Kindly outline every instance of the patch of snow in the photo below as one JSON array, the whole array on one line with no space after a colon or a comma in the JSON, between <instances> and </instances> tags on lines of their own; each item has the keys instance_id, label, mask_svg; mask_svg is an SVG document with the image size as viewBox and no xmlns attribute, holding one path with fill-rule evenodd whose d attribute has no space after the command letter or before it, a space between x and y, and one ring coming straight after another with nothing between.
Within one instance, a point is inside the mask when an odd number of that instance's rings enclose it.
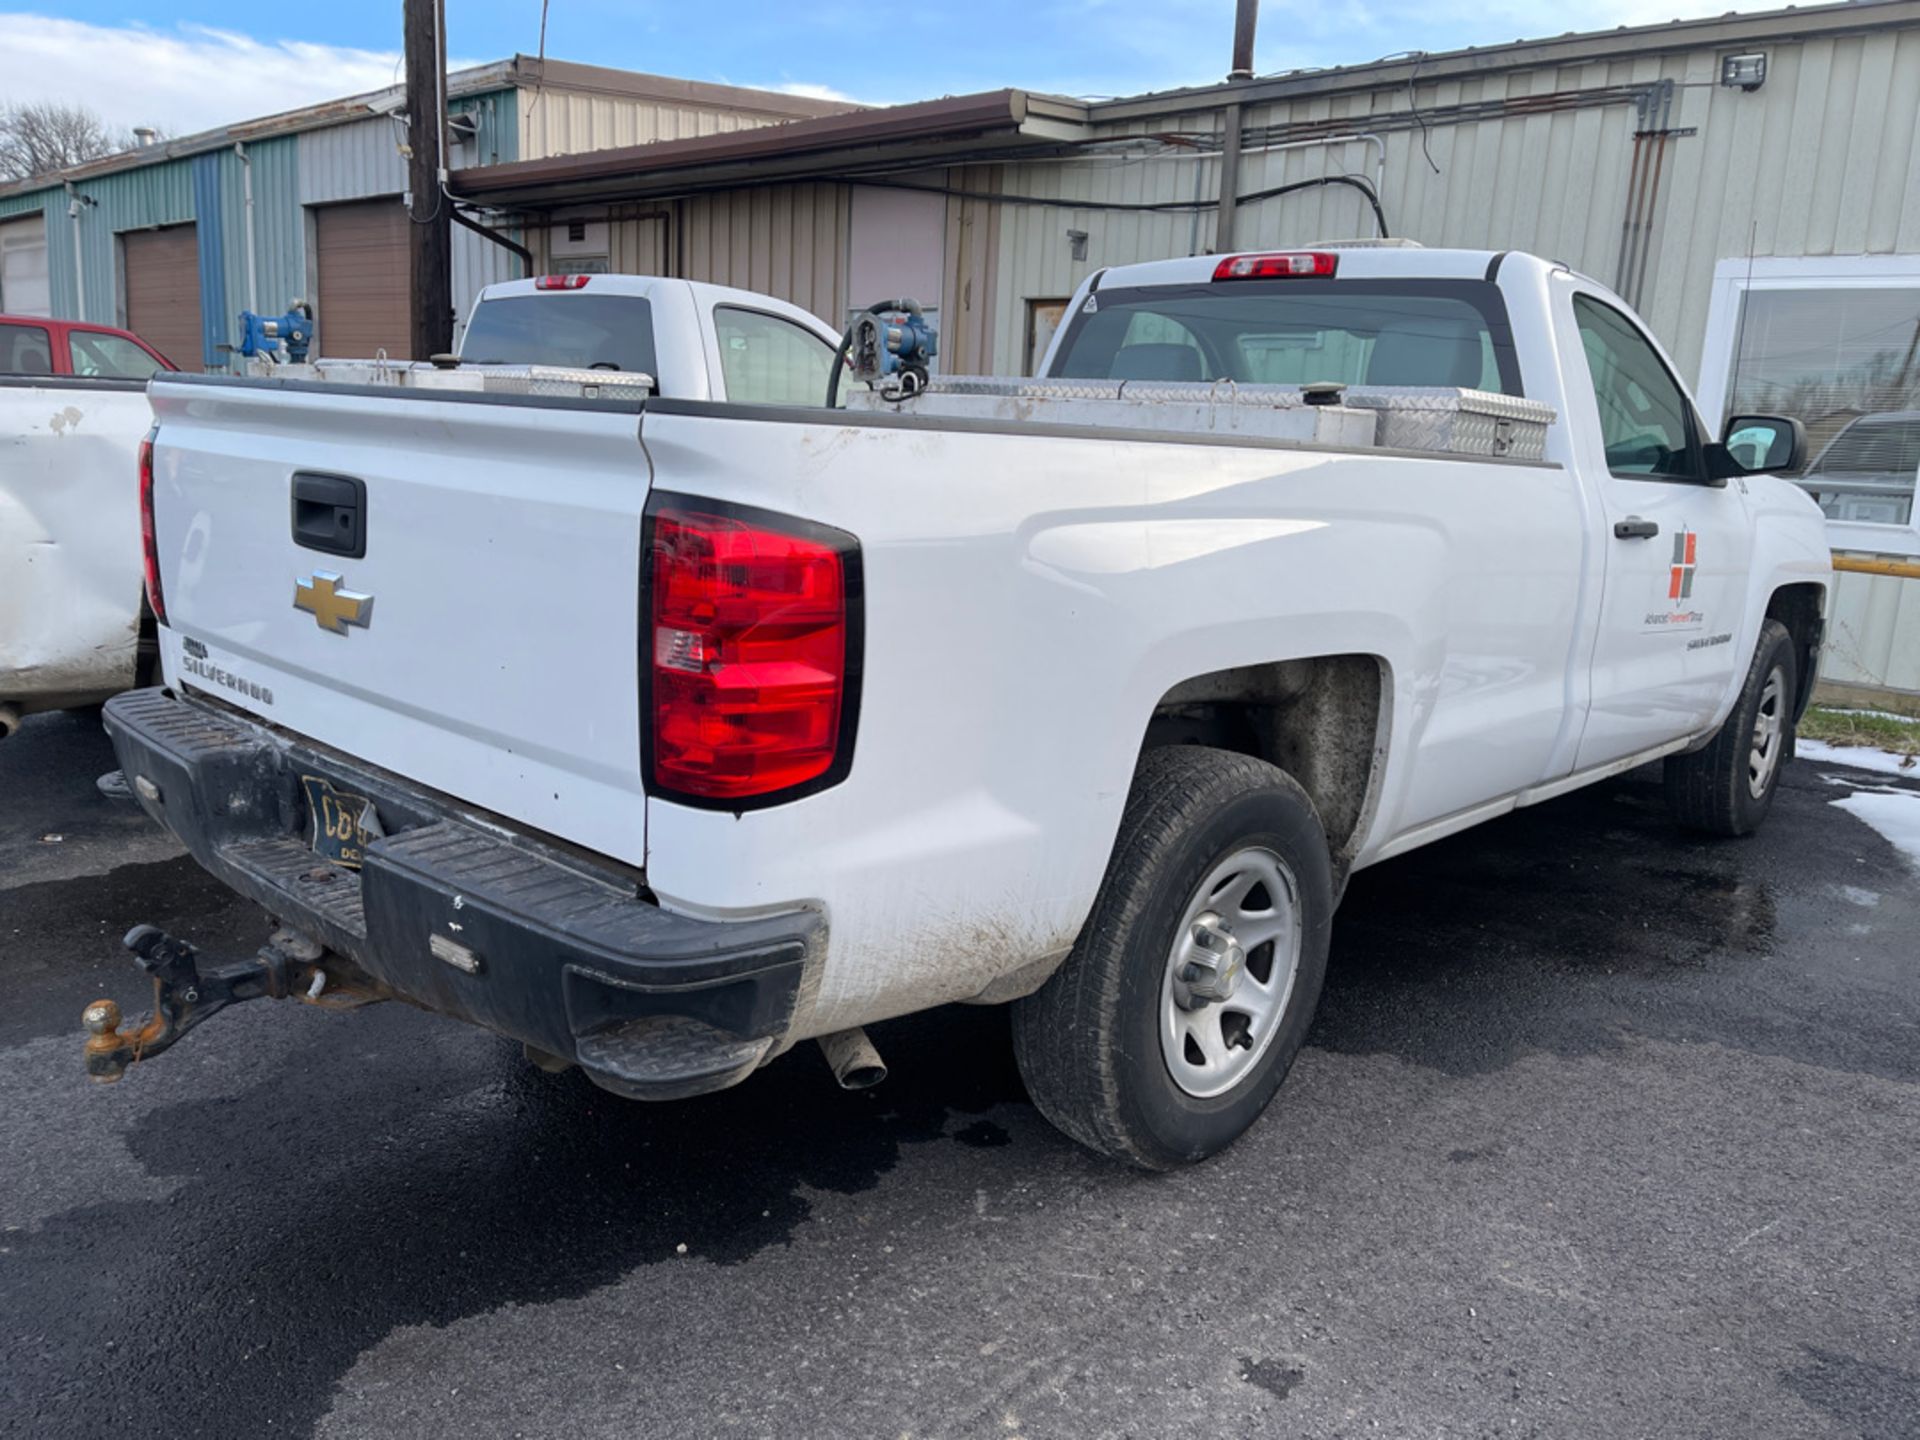
<instances>
[{"instance_id":1,"label":"patch of snow","mask_svg":"<svg viewBox=\"0 0 1920 1440\"><path fill-rule=\"evenodd\" d=\"M1911 778L1920 779L1920 765L1909 759L1872 746L1837 746L1815 740L1801 738L1796 741L1796 759L1818 763L1835 764Z\"/></svg>"},{"instance_id":2,"label":"patch of snow","mask_svg":"<svg viewBox=\"0 0 1920 1440\"><path fill-rule=\"evenodd\" d=\"M1848 812L1874 829L1899 850L1916 869L1920 869L1920 792L1881 789L1872 791L1861 791L1829 803Z\"/></svg>"},{"instance_id":3,"label":"patch of snow","mask_svg":"<svg viewBox=\"0 0 1920 1440\"><path fill-rule=\"evenodd\" d=\"M1878 907L1881 897L1878 892L1851 885L1840 885L1839 889L1841 896L1849 902L1864 908Z\"/></svg>"}]
</instances>

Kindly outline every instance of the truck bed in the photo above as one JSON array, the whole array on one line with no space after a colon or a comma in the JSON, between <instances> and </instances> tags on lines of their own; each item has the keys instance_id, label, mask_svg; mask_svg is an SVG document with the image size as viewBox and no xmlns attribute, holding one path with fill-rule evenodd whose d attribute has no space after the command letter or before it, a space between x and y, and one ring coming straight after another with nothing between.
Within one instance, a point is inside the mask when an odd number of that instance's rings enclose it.
<instances>
[{"instance_id":1,"label":"truck bed","mask_svg":"<svg viewBox=\"0 0 1920 1440\"><path fill-rule=\"evenodd\" d=\"M150 423L144 382L131 380L0 376L0 581L0 704L21 712L97 702L135 682L139 667L141 620L140 544L135 485L137 448Z\"/></svg>"}]
</instances>

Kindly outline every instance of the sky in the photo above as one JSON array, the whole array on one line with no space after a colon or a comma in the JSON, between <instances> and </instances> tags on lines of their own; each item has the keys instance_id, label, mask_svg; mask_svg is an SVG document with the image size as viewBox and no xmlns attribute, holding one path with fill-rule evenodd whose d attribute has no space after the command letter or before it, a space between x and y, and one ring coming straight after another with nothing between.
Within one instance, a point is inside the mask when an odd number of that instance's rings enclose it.
<instances>
[{"instance_id":1,"label":"sky","mask_svg":"<svg viewBox=\"0 0 1920 1440\"><path fill-rule=\"evenodd\" d=\"M884 6L841 0L734 0L725 4L662 3L658 0L546 0L548 56L676 76L885 104L1012 86L1075 96L1127 94L1219 80L1229 64L1234 0L916 0ZM252 0L51 0L40 9L0 9L0 105L42 100L84 103L117 128L149 124L178 135L381 87L398 80L401 0L328 0L321 4L278 4ZM1430 51L1725 12L1729 0L1347 0L1336 5L1266 0L1260 16L1255 67L1260 73L1357 63L1415 49ZM449 56L457 63L484 63L539 49L542 0L446 0Z\"/></svg>"}]
</instances>

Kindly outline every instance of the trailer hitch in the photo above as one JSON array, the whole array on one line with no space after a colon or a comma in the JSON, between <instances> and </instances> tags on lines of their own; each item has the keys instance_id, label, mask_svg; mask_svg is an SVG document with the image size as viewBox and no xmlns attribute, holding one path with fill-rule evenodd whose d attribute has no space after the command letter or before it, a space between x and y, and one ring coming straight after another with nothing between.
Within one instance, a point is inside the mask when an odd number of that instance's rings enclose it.
<instances>
[{"instance_id":1,"label":"trailer hitch","mask_svg":"<svg viewBox=\"0 0 1920 1440\"><path fill-rule=\"evenodd\" d=\"M196 947L145 923L134 927L121 942L154 980L154 1012L128 1031L121 1030L122 1012L114 1000L100 999L87 1006L81 1019L89 1035L84 1048L88 1077L103 1084L119 1080L130 1065L162 1054L190 1030L228 1006L252 999L293 997L331 1009L345 1009L394 997L391 991L313 940L282 928L250 959L201 970Z\"/></svg>"}]
</instances>

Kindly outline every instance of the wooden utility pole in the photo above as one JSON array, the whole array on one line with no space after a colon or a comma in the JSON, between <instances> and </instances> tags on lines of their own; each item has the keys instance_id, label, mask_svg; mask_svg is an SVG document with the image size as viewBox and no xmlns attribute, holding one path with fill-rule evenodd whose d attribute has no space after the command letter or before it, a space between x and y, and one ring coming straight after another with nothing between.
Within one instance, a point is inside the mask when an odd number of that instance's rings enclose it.
<instances>
[{"instance_id":1,"label":"wooden utility pole","mask_svg":"<svg viewBox=\"0 0 1920 1440\"><path fill-rule=\"evenodd\" d=\"M1235 98L1222 109L1222 146L1219 193L1213 249L1217 253L1229 252L1236 248L1236 228L1243 120L1241 103ZM1245 83L1253 78L1253 57L1259 0L1237 0L1232 65L1227 77L1228 83Z\"/></svg>"},{"instance_id":2,"label":"wooden utility pole","mask_svg":"<svg viewBox=\"0 0 1920 1440\"><path fill-rule=\"evenodd\" d=\"M439 0L402 0L409 155L411 339L411 359L421 360L452 349L451 201L444 192L444 39Z\"/></svg>"}]
</instances>

